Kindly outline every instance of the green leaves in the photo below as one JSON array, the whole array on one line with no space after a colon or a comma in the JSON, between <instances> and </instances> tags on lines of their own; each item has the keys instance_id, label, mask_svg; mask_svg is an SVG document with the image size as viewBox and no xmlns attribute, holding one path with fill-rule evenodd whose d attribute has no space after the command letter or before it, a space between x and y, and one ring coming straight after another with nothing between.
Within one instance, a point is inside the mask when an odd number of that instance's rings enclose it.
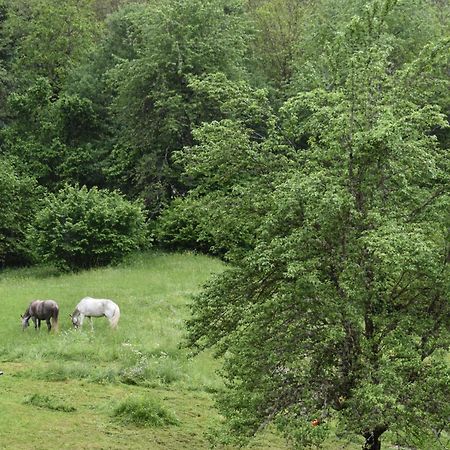
<instances>
[{"instance_id":1,"label":"green leaves","mask_svg":"<svg viewBox=\"0 0 450 450\"><path fill-rule=\"evenodd\" d=\"M140 205L136 203L131 203L126 200L117 192L109 192L104 190L81 188L66 186L56 194L50 194L46 199L43 207L36 216L30 236L29 241L38 256L44 260L53 263L62 269L67 270L84 269L120 261L127 253L145 246L147 237L144 215Z\"/></svg>"},{"instance_id":2,"label":"green leaves","mask_svg":"<svg viewBox=\"0 0 450 450\"><path fill-rule=\"evenodd\" d=\"M0 161L0 266L6 263L13 264L20 264L30 261L30 252L26 244L26 230L27 226L33 218L34 214L37 209L39 201L39 197L42 192L38 187L36 181L32 178L19 174L12 164L5 159Z\"/></svg>"},{"instance_id":3,"label":"green leaves","mask_svg":"<svg viewBox=\"0 0 450 450\"><path fill-rule=\"evenodd\" d=\"M375 2L360 16L350 21L320 59L331 83L296 95L284 102L278 118L268 117L265 132L255 146L248 128L238 119L205 124L195 133L201 144L184 150L185 171L199 183L190 196L210 199L212 189L225 205L235 192L241 193L239 204L254 201L253 190L266 195L261 207L244 217L240 208L215 208L223 222L211 221L209 230L226 229L231 240L239 230L246 229L255 233L244 251L229 254L234 267L214 281L192 306L193 318L189 324L191 346L214 347L224 356L227 390L220 399L223 413L230 419L231 432L248 436L274 421L299 449L319 444L333 428L325 426L312 429L310 421L317 417L329 424L338 419L340 431L367 437L390 430L402 439L415 435L409 442L423 442L423 436L430 438L436 430L424 417L433 403L436 425L449 414L440 394L426 405L415 394L426 392L428 384L445 384L450 372L439 350L449 345L448 262L448 191L449 157L432 133L446 124L438 106L426 103L427 93L415 97L408 91L407 74L418 61L395 68L392 44L396 42L387 25L397 2ZM259 178L251 169L264 167ZM428 369L435 364L438 368L432 375Z\"/></svg>"},{"instance_id":4,"label":"green leaves","mask_svg":"<svg viewBox=\"0 0 450 450\"><path fill-rule=\"evenodd\" d=\"M49 80L52 87L53 92L59 92L65 81L70 70L81 58L90 47L92 39L98 28L87 2L70 1L62 3L53 0L49 1L35 0L25 2L19 1L9 2L7 17L4 26L3 35L15 42L15 46L12 61L12 68L17 81L22 85L28 86L36 77L43 77Z\"/></svg>"},{"instance_id":5,"label":"green leaves","mask_svg":"<svg viewBox=\"0 0 450 450\"><path fill-rule=\"evenodd\" d=\"M104 153L98 138L99 130L98 118L91 101L76 95L61 94L58 99L53 99L51 84L46 78L37 78L25 92L11 94L8 100L8 111L13 120L11 124L0 131L0 136L3 140L3 151L21 162L23 170L36 177L41 184L53 190L66 181L78 182L90 185L99 184L103 181L101 163Z\"/></svg>"},{"instance_id":6,"label":"green leaves","mask_svg":"<svg viewBox=\"0 0 450 450\"><path fill-rule=\"evenodd\" d=\"M133 194L141 193L152 213L157 214L165 203L176 194L185 190L185 186L180 182L177 169L173 164L172 153L192 143L191 130L202 121L211 119L210 107L204 99L195 98L188 81L209 73L222 72L232 78L242 74L241 66L245 49L245 32L242 13L238 2L224 2L220 0L201 1L197 0L184 1L172 0L159 4L142 7L139 15L124 12L124 19L132 24L129 29L129 38L136 56L123 60L108 72L108 77L117 94L113 106L116 122L122 131L111 159L111 174L116 172L115 168L125 163L127 168L123 174Z\"/></svg>"}]
</instances>

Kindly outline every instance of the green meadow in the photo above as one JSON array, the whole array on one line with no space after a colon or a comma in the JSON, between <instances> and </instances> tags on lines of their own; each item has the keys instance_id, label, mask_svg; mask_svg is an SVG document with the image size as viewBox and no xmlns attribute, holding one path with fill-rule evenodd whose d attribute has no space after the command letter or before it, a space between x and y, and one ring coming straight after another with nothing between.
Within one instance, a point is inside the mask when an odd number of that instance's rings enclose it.
<instances>
[{"instance_id":1,"label":"green meadow","mask_svg":"<svg viewBox=\"0 0 450 450\"><path fill-rule=\"evenodd\" d=\"M208 353L193 357L181 345L189 301L211 275L224 269L222 263L216 259L188 253L178 254L147 253L135 255L119 266L62 275L50 268L6 270L0 273L0 370L4 372L0 379L0 448L11 450L43 449L201 449L210 447L209 436L221 419L214 407L213 394L223 386L215 371L219 364ZM69 316L80 299L86 295L116 300L122 310L118 330L111 330L105 318L94 319L94 332L87 319L81 331L72 329ZM45 321L37 333L31 322L28 330L22 331L20 317L32 299L55 299L60 307L59 333L47 333ZM254 444L257 449L287 449L280 437L265 434Z\"/></svg>"},{"instance_id":2,"label":"green meadow","mask_svg":"<svg viewBox=\"0 0 450 450\"><path fill-rule=\"evenodd\" d=\"M0 379L0 449L13 450L105 449L198 450L211 448L211 437L222 419L214 406L214 394L222 388L222 382L216 372L220 364L207 352L194 357L182 346L185 321L189 314L188 303L212 274L220 272L225 267L218 259L190 253L170 254L152 252L132 256L119 266L62 275L47 267L0 271L0 370L4 372ZM72 329L69 316L80 299L86 295L116 300L122 310L118 330L111 330L106 318L93 319L94 331L86 318L82 331ZM22 331L20 317L32 299L55 299L60 307L59 333L48 333L44 321L40 331L35 331L32 322L27 330ZM265 432L252 443L251 448L262 450L287 450L290 446L274 432ZM332 441L325 444L327 450L342 449L355 450L361 448L361 444ZM218 447L229 450L235 447Z\"/></svg>"}]
</instances>

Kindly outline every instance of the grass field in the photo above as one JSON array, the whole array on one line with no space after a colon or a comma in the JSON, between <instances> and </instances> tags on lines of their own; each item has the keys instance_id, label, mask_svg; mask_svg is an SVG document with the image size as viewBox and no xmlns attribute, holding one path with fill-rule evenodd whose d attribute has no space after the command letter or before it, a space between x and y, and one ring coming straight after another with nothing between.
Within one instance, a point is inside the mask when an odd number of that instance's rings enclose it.
<instances>
[{"instance_id":1,"label":"grass field","mask_svg":"<svg viewBox=\"0 0 450 450\"><path fill-rule=\"evenodd\" d=\"M214 407L213 394L223 386L215 371L219 365L208 352L192 359L180 345L183 339L184 323L189 313L188 302L212 274L223 270L223 264L216 259L188 253L179 254L147 253L135 256L119 266L71 274L60 275L49 267L0 271L0 370L5 373L0 378L0 449L13 450L105 449L198 450L210 448L208 436L221 419ZM115 300L121 307L121 317L118 329L113 332L104 318L94 319L94 331L90 331L89 320L85 321L83 330L72 330L69 316L80 299L86 295ZM55 299L60 305L60 328L58 333L47 333L45 322L38 333L31 327L22 332L20 317L32 299ZM258 450L285 450L290 447L275 433L265 433L251 445ZM332 441L325 446L326 450L360 449L361 445Z\"/></svg>"},{"instance_id":2,"label":"grass field","mask_svg":"<svg viewBox=\"0 0 450 450\"><path fill-rule=\"evenodd\" d=\"M0 369L5 373L0 378L0 448L11 450L43 449L209 449L208 430L221 419L213 407L213 393L222 386L215 372L217 364L208 353L191 359L180 345L184 331L184 321L188 313L187 303L213 272L222 271L222 263L202 255L149 253L136 256L119 266L74 274L59 275L49 267L0 271ZM121 317L117 331L110 330L106 319L94 319L94 333L86 320L82 331L72 330L69 316L81 297L88 296L114 299L121 307ZM31 326L23 333L19 319L32 299L54 299L60 304L60 329L58 334L47 334L45 321L39 333ZM281 438L271 435L261 437L254 447L264 449L286 449ZM123 405L136 414L127 418L115 413ZM164 414L173 419L165 422Z\"/></svg>"}]
</instances>

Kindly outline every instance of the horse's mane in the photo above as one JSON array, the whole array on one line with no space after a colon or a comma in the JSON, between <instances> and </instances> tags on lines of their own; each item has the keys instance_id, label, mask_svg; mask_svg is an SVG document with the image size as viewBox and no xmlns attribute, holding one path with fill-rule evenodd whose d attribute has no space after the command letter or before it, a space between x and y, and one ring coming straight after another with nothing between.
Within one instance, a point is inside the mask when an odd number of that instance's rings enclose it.
<instances>
[{"instance_id":1,"label":"horse's mane","mask_svg":"<svg viewBox=\"0 0 450 450\"><path fill-rule=\"evenodd\" d=\"M24 314L25 316L27 315L31 315L31 310L33 305L37 302L39 301L37 300L35 300L31 302L28 306Z\"/></svg>"}]
</instances>

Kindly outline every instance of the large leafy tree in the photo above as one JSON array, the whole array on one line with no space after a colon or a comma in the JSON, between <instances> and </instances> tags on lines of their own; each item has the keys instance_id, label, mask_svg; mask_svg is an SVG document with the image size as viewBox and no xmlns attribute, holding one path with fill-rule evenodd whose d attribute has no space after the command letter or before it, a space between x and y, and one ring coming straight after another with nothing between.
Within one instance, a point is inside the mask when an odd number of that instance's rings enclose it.
<instances>
[{"instance_id":1,"label":"large leafy tree","mask_svg":"<svg viewBox=\"0 0 450 450\"><path fill-rule=\"evenodd\" d=\"M4 28L8 13L7 5L4 0L0 1L0 127L3 127L5 116L5 111L4 107L6 98L11 86L11 80L8 72L11 53L11 48L10 43L4 36Z\"/></svg>"},{"instance_id":2,"label":"large leafy tree","mask_svg":"<svg viewBox=\"0 0 450 450\"><path fill-rule=\"evenodd\" d=\"M332 84L337 81L333 78L337 72L331 69L323 59L324 51L335 38L345 24L354 16L373 14L370 9L366 8L367 0L313 0L303 10L302 19L300 23L300 38L297 43L294 75L297 79L293 85L294 91L300 87L310 89L321 85L326 78L327 83ZM392 50L390 61L393 67L398 67L414 58L426 44L448 35L448 22L445 18L450 12L450 6L428 0L397 1L395 14L391 14L385 17L385 26L389 31Z\"/></svg>"},{"instance_id":3,"label":"large leafy tree","mask_svg":"<svg viewBox=\"0 0 450 450\"><path fill-rule=\"evenodd\" d=\"M189 86L196 98L201 98L203 103L208 105L218 120L204 124L192 132L197 144L174 153L174 161L184 169L183 182L191 188L188 196L174 200L162 213L158 220L155 232L158 241L166 245L177 247L200 248L232 260L252 248L255 241L255 232L265 211L269 209L270 199L268 193L272 192L278 174L283 178L283 171L288 168L293 149L285 145L275 145L271 138L271 131L276 125L276 117L265 89L253 89L244 81L236 82L219 73L210 75L201 79L192 79Z\"/></svg>"},{"instance_id":4,"label":"large leafy tree","mask_svg":"<svg viewBox=\"0 0 450 450\"><path fill-rule=\"evenodd\" d=\"M101 184L103 180L101 173L102 147L99 143L100 137L98 117L91 100L79 96L60 93L56 100L53 96L51 83L45 78L37 78L33 84L22 93L13 93L9 95L7 103L9 124L0 133L3 143L2 154L15 158L26 172L38 179L39 183L54 190L64 182L77 182L91 186Z\"/></svg>"},{"instance_id":5,"label":"large leafy tree","mask_svg":"<svg viewBox=\"0 0 450 450\"><path fill-rule=\"evenodd\" d=\"M109 73L110 83L116 93L113 109L115 114L118 138L111 160L110 170L111 178L132 195L140 195L144 197L151 213L157 213L164 203L184 189L172 164L172 152L192 143L191 129L202 120L210 119L207 106L193 99L192 92L188 85L190 77L216 72L223 72L230 76L241 74L243 56L245 49L245 29L240 2L217 0L168 0L135 7L128 11L126 19L131 25L128 29L128 40L133 43L134 57L122 59Z\"/></svg>"},{"instance_id":6,"label":"large leafy tree","mask_svg":"<svg viewBox=\"0 0 450 450\"><path fill-rule=\"evenodd\" d=\"M8 74L8 92L0 112L4 122L0 130L0 138L2 142L1 155L14 158L19 165L45 186L53 189L62 181L72 181L90 185L102 183L100 164L103 150L98 145L101 128L91 100L67 89L68 77L93 45L101 25L95 18L89 2L81 1L62 2L34 0L29 2L5 0L2 4L5 14L0 31L0 55L6 55ZM0 97L2 75L0 70Z\"/></svg>"},{"instance_id":7,"label":"large leafy tree","mask_svg":"<svg viewBox=\"0 0 450 450\"><path fill-rule=\"evenodd\" d=\"M8 10L1 36L12 44L11 64L16 83L21 87L27 87L38 77L44 77L48 79L55 94L60 90L69 72L92 45L93 39L99 27L99 23L95 21L92 9L88 1L71 1L61 2L53 0L33 0L29 1L15 0L3 0Z\"/></svg>"},{"instance_id":8,"label":"large leafy tree","mask_svg":"<svg viewBox=\"0 0 450 450\"><path fill-rule=\"evenodd\" d=\"M450 384L450 372L445 357L449 345L450 241L450 160L447 149L441 148L434 134L448 125L438 106L432 105L436 87L446 82L437 76L448 52L448 40L425 47L415 62L400 64L388 24L397 9L397 1L373 2L362 17L354 17L326 48L321 63L329 79L312 91L298 94L286 102L280 113L283 133L278 133L278 141L284 141L296 150L281 182L269 193L268 208L256 229L256 238L246 256L234 259L233 267L217 278L193 303L193 318L189 324L189 342L200 348L214 346L223 358L227 387L219 402L232 433L247 438L273 421L298 448L321 444L337 423L339 433L364 436L364 449L381 449L381 436L387 431L395 442L430 448L448 427Z\"/></svg>"},{"instance_id":9,"label":"large leafy tree","mask_svg":"<svg viewBox=\"0 0 450 450\"><path fill-rule=\"evenodd\" d=\"M281 95L290 82L293 75L294 62L298 59L297 51L302 38L301 33L303 20L310 20L309 11L309 4L315 2L292 0L268 0L262 1L248 0L248 7L249 15L253 21L256 32L251 46L253 53L253 64L250 69L258 81L273 87L275 95Z\"/></svg>"}]
</instances>

